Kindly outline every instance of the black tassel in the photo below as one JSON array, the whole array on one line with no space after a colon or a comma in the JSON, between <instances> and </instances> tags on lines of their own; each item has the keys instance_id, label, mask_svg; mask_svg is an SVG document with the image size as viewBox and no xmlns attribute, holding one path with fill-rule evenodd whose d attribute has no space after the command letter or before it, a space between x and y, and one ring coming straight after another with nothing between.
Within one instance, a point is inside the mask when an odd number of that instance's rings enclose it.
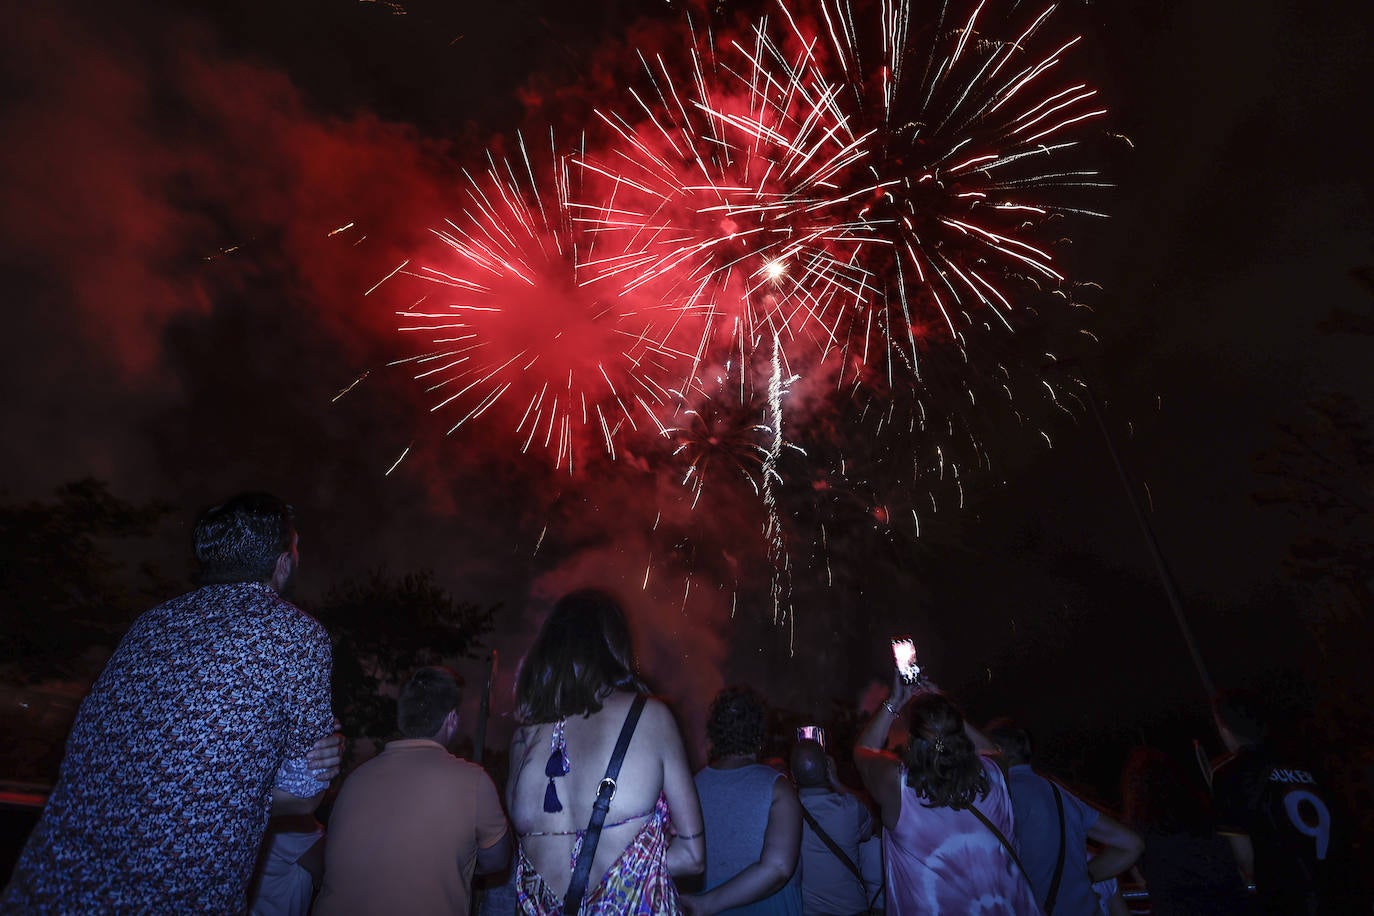
<instances>
[{"instance_id":1,"label":"black tassel","mask_svg":"<svg viewBox=\"0 0 1374 916\"><path fill-rule=\"evenodd\" d=\"M555 785L552 779L549 779L544 799L543 810L548 813L556 813L563 811L563 806L558 796Z\"/></svg>"},{"instance_id":2,"label":"black tassel","mask_svg":"<svg viewBox=\"0 0 1374 916\"><path fill-rule=\"evenodd\" d=\"M552 752L546 764L545 772L549 780L546 790L544 802L544 811L550 813L556 813L563 811L563 806L558 796L553 779L567 775L570 771L570 764L560 747Z\"/></svg>"}]
</instances>

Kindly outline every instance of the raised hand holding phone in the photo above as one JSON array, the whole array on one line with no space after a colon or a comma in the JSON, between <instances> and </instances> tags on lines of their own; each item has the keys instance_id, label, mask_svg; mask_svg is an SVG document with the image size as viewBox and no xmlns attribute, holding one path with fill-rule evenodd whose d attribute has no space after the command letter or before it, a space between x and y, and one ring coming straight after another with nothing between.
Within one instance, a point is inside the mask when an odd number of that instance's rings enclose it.
<instances>
[{"instance_id":1,"label":"raised hand holding phone","mask_svg":"<svg viewBox=\"0 0 1374 916\"><path fill-rule=\"evenodd\" d=\"M916 694L933 689L933 685L924 674L921 667L917 662L914 642L908 635L891 639L894 662L894 674L892 692L889 701L895 710L899 710Z\"/></svg>"},{"instance_id":2,"label":"raised hand holding phone","mask_svg":"<svg viewBox=\"0 0 1374 916\"><path fill-rule=\"evenodd\" d=\"M916 659L916 652L912 638L908 637L893 637L892 642L892 650L896 667L903 680L909 684L914 684L920 675L921 669Z\"/></svg>"}]
</instances>

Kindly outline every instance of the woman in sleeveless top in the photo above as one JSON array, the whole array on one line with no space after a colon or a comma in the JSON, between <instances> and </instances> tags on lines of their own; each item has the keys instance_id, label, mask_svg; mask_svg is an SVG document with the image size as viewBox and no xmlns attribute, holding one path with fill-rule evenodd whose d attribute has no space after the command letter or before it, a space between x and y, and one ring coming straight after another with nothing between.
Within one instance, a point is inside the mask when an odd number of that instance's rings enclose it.
<instances>
[{"instance_id":1,"label":"woman in sleeveless top","mask_svg":"<svg viewBox=\"0 0 1374 916\"><path fill-rule=\"evenodd\" d=\"M519 841L515 879L519 912L531 916L560 914L596 795L634 698L648 691L636 676L625 615L613 597L601 591L583 590L564 596L551 610L522 665L516 687L517 713L522 723L511 740L508 807ZM628 746L595 855L579 912L588 916L655 916L680 912L672 875L701 873L705 852L700 808L678 730L666 706L651 698L646 704Z\"/></svg>"},{"instance_id":2,"label":"woman in sleeveless top","mask_svg":"<svg viewBox=\"0 0 1374 916\"><path fill-rule=\"evenodd\" d=\"M707 857L704 893L684 899L684 909L694 916L728 913L732 916L802 916L799 858L801 835L801 807L791 783L778 771L757 761L763 737L765 710L759 695L746 688L726 688L712 702L707 727L712 763L697 774L696 783L707 828Z\"/></svg>"},{"instance_id":3,"label":"woman in sleeveless top","mask_svg":"<svg viewBox=\"0 0 1374 916\"><path fill-rule=\"evenodd\" d=\"M994 749L987 739L966 724L957 706L936 692L919 690L895 675L891 697L879 707L859 739L853 756L866 787L882 809L886 866L886 907L889 914L1011 914L1031 916L1041 913L1032 889L1009 846L1014 836L1012 806L1003 775L997 765L977 751ZM883 750L892 724L908 701L912 701L908 721L910 737L901 757Z\"/></svg>"}]
</instances>

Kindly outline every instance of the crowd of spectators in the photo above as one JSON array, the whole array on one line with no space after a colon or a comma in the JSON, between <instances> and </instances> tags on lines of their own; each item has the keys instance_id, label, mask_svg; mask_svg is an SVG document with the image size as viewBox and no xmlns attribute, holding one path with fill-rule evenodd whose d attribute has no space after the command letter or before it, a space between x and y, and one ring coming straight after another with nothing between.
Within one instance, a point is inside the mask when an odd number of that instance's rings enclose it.
<instances>
[{"instance_id":1,"label":"crowd of spectators","mask_svg":"<svg viewBox=\"0 0 1374 916\"><path fill-rule=\"evenodd\" d=\"M743 916L855 916L867 913L1121 914L1129 911L1115 879L1126 874L1147 889L1153 914L1346 913L1334 871L1345 843L1339 818L1316 775L1270 748L1263 713L1243 694L1219 698L1213 710L1228 756L1215 766L1187 767L1160 750L1137 748L1125 767L1121 818L1102 811L1036 767L1031 735L1005 718L979 728L935 685L893 671L891 686L850 748L829 746L821 726L799 729L786 759L763 757L768 709L763 697L747 687L727 687L711 703L707 722L708 764L693 774L674 715L641 681L625 614L612 595L592 588L570 593L554 604L523 660L516 683L516 716L503 797L486 771L448 750L460 730L461 680L445 667L420 668L399 691L396 740L341 781L324 831L314 814L340 768L342 741L330 707L330 646L319 624L280 596L299 559L290 507L269 496L248 493L207 511L194 530L203 587L149 611L133 625L84 701L71 733L58 781L0 899L0 912L29 913L469 914L476 900L474 876L495 875L479 904L484 915L734 913ZM837 754L858 773L856 785L841 782Z\"/></svg>"}]
</instances>

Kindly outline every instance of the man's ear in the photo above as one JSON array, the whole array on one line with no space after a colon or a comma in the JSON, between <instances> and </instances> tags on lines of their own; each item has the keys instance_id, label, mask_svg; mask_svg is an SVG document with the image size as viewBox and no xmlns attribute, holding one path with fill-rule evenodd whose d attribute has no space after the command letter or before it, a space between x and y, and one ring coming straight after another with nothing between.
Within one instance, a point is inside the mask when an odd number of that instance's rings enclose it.
<instances>
[{"instance_id":1,"label":"man's ear","mask_svg":"<svg viewBox=\"0 0 1374 916\"><path fill-rule=\"evenodd\" d=\"M448 729L456 733L459 722L459 714L457 708L449 711L444 721L444 726Z\"/></svg>"},{"instance_id":2,"label":"man's ear","mask_svg":"<svg viewBox=\"0 0 1374 916\"><path fill-rule=\"evenodd\" d=\"M280 553L276 561L273 578L274 583L283 583L288 579L292 570L293 559L289 551Z\"/></svg>"}]
</instances>

